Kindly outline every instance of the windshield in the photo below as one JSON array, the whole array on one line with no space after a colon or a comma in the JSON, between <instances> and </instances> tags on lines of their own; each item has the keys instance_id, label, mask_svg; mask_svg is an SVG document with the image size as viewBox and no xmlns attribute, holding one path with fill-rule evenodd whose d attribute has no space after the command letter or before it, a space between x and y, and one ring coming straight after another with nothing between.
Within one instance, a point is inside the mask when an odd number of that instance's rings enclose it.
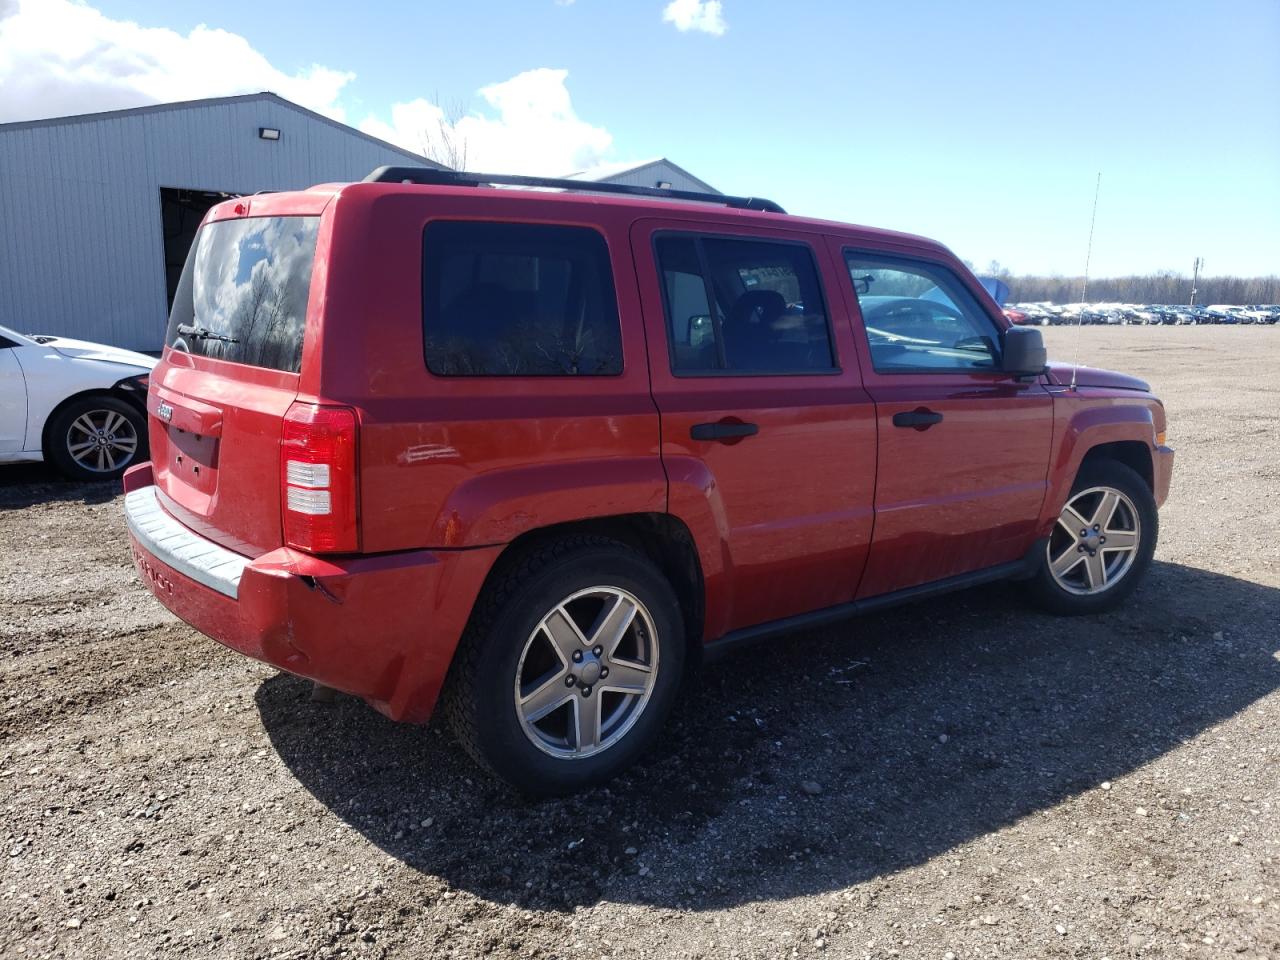
<instances>
[{"instance_id":1,"label":"windshield","mask_svg":"<svg viewBox=\"0 0 1280 960\"><path fill-rule=\"evenodd\" d=\"M0 339L5 339L24 344L34 339L33 334L21 334L10 328L0 325Z\"/></svg>"},{"instance_id":2,"label":"windshield","mask_svg":"<svg viewBox=\"0 0 1280 960\"><path fill-rule=\"evenodd\" d=\"M210 223L200 228L176 291L165 343L178 351L294 373L300 369L305 320L319 220L313 216L248 218Z\"/></svg>"}]
</instances>

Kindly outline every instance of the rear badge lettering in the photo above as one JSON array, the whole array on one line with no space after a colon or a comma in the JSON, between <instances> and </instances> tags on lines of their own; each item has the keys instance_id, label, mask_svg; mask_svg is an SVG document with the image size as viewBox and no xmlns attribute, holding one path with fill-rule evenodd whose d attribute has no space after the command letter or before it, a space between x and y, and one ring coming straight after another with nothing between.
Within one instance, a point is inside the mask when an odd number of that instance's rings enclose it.
<instances>
[{"instance_id":1,"label":"rear badge lettering","mask_svg":"<svg viewBox=\"0 0 1280 960\"><path fill-rule=\"evenodd\" d=\"M144 579L149 582L157 592L173 595L174 587L172 580L152 564L148 560L139 549L134 548L133 557L137 568Z\"/></svg>"}]
</instances>

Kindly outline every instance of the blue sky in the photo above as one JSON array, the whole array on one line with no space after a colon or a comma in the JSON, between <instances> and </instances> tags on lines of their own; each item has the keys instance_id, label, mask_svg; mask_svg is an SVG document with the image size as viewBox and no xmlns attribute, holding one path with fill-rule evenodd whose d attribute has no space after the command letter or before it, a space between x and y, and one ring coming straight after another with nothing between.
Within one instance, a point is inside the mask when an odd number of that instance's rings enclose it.
<instances>
[{"instance_id":1,"label":"blue sky","mask_svg":"<svg viewBox=\"0 0 1280 960\"><path fill-rule=\"evenodd\" d=\"M1180 2L965 3L951 2L846 3L722 1L718 9L683 0L685 21L663 20L667 0L472 0L465 4L425 0L368 4L226 0L199 3L96 0L103 22L133 21L187 38L202 24L237 36L270 65L244 71L288 95L384 135L406 136L392 115L395 104L462 101L475 116L476 154L548 166L580 160L619 161L665 155L727 192L769 195L793 212L913 231L938 238L981 267L994 258L1020 272L1078 273L1083 264L1095 174L1103 172L1092 272L1098 276L1163 269L1189 270L1193 256L1205 256L1210 273L1280 273L1280 1L1222 0L1215 4ZM202 91L199 75L169 81L162 89ZM112 28L107 35L128 46L129 33ZM505 83L542 68L535 82ZM157 32L144 43L165 44Z\"/></svg>"}]
</instances>

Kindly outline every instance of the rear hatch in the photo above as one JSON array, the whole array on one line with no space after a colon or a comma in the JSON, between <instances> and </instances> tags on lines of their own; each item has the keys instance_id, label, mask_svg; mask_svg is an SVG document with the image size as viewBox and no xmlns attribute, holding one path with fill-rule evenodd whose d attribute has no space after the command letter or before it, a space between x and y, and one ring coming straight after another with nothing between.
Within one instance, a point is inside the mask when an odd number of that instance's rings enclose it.
<instances>
[{"instance_id":1,"label":"rear hatch","mask_svg":"<svg viewBox=\"0 0 1280 960\"><path fill-rule=\"evenodd\" d=\"M163 505L183 523L210 539L247 556L256 556L282 545L280 459L282 420L297 396L314 262L324 197L308 198L316 212L297 216L285 196L228 202L214 209L196 236L177 289L166 334L164 358L152 377L148 400L151 453L155 480ZM257 215L263 208L290 211L282 215Z\"/></svg>"}]
</instances>

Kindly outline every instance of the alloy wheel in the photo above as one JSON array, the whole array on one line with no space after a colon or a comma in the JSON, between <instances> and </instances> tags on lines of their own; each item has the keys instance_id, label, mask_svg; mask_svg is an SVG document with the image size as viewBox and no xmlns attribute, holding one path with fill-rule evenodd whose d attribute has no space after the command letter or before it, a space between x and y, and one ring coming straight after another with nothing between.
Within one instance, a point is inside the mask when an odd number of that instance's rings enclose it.
<instances>
[{"instance_id":1,"label":"alloy wheel","mask_svg":"<svg viewBox=\"0 0 1280 960\"><path fill-rule=\"evenodd\" d=\"M1111 588L1129 572L1138 554L1142 535L1139 513L1133 502L1124 492L1111 487L1096 486L1074 494L1060 513L1048 546L1049 571L1060 588L1074 595L1095 595Z\"/></svg>"},{"instance_id":2,"label":"alloy wheel","mask_svg":"<svg viewBox=\"0 0 1280 960\"><path fill-rule=\"evenodd\" d=\"M612 586L595 586L571 594L544 615L526 640L515 674L514 705L524 733L541 751L560 759L579 759L595 755L619 742L634 725L652 697L659 664L659 646L653 619L643 603L627 590Z\"/></svg>"},{"instance_id":3,"label":"alloy wheel","mask_svg":"<svg viewBox=\"0 0 1280 960\"><path fill-rule=\"evenodd\" d=\"M138 433L132 422L121 413L110 409L88 410L72 421L65 439L67 452L77 465L91 473L110 473L129 463L137 452L139 443Z\"/></svg>"}]
</instances>

